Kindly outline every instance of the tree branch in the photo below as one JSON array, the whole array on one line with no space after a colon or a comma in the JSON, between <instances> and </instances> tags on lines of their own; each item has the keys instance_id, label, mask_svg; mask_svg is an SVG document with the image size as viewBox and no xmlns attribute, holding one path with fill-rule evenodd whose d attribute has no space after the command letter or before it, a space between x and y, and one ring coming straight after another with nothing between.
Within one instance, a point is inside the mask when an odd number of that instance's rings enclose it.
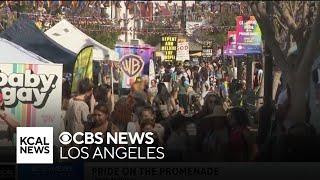
<instances>
[{"instance_id":1,"label":"tree branch","mask_svg":"<svg viewBox=\"0 0 320 180\"><path fill-rule=\"evenodd\" d=\"M302 1L300 5L300 9L301 19L298 19L299 25L299 26L296 32L295 33L295 40L297 45L298 53L297 59L294 61L296 61L296 65L295 69L296 71L299 67L302 61L304 52L308 41L308 37L310 36L310 30L308 27L311 23L313 19L313 11L310 11L309 7L310 3L305 1Z\"/></svg>"},{"instance_id":2,"label":"tree branch","mask_svg":"<svg viewBox=\"0 0 320 180\"><path fill-rule=\"evenodd\" d=\"M275 15L274 18L276 19L283 29L288 30L288 27L285 26L284 23L282 23L278 16Z\"/></svg>"},{"instance_id":3,"label":"tree branch","mask_svg":"<svg viewBox=\"0 0 320 180\"><path fill-rule=\"evenodd\" d=\"M289 67L285 59L287 59L286 58L280 48L279 42L276 40L274 31L272 27L272 25L270 21L269 16L266 12L265 7L264 9L261 2L252 2L251 5L251 9L256 18L257 21L264 36L265 41L267 45L270 49L274 58L275 58L275 62L284 72L288 72L289 71Z\"/></svg>"},{"instance_id":4,"label":"tree branch","mask_svg":"<svg viewBox=\"0 0 320 180\"><path fill-rule=\"evenodd\" d=\"M287 8L289 13L290 13L291 17L295 17L294 14L295 14L296 6L296 1L292 2L293 1L289 1L288 4Z\"/></svg>"},{"instance_id":5,"label":"tree branch","mask_svg":"<svg viewBox=\"0 0 320 180\"><path fill-rule=\"evenodd\" d=\"M276 6L281 15L286 21L288 25L288 27L289 27L295 31L297 28L297 26L295 22L293 17L290 14L288 9L288 5L287 3L289 2L272 2L272 4ZM282 5L282 6L280 5L281 3Z\"/></svg>"},{"instance_id":6,"label":"tree branch","mask_svg":"<svg viewBox=\"0 0 320 180\"><path fill-rule=\"evenodd\" d=\"M289 34L282 40L285 41L286 41L285 48L283 51L284 55L287 57L288 57L288 53L290 48L292 47L293 42L292 38L293 39L291 34ZM287 61L288 63L288 60Z\"/></svg>"},{"instance_id":7,"label":"tree branch","mask_svg":"<svg viewBox=\"0 0 320 180\"><path fill-rule=\"evenodd\" d=\"M290 15L289 8L290 2L281 2L281 6L279 2L273 2L273 4L276 8L277 12L279 12L280 16L284 19L287 25L290 34L291 32L295 41L295 42L299 43L303 41L303 36L301 36L301 31L298 27L295 21L295 19L294 17ZM304 27L303 25L300 27ZM295 13L294 15L296 15ZM298 44L297 46L299 46Z\"/></svg>"},{"instance_id":8,"label":"tree branch","mask_svg":"<svg viewBox=\"0 0 320 180\"><path fill-rule=\"evenodd\" d=\"M298 72L302 72L309 69L312 65L316 58L317 52L317 48L319 47L320 33L319 34L320 26L320 7L318 2L317 1L316 8L316 12L317 14L312 26L310 35L307 42L301 63L298 68Z\"/></svg>"},{"instance_id":9,"label":"tree branch","mask_svg":"<svg viewBox=\"0 0 320 180\"><path fill-rule=\"evenodd\" d=\"M306 18L307 18L307 16L309 13L309 6L308 8L309 2L303 1L303 12L302 10L303 17L302 15L303 20ZM299 29L303 28L304 26L303 22L302 24L303 21L301 21L301 23ZM307 20L304 21L305 23L306 21ZM308 24L307 22L306 24Z\"/></svg>"}]
</instances>

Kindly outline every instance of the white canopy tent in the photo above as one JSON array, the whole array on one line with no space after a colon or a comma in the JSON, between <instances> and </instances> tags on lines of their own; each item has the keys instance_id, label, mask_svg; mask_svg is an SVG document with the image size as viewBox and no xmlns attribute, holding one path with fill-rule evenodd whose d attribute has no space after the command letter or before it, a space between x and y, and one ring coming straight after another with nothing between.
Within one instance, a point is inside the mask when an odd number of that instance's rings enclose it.
<instances>
[{"instance_id":1,"label":"white canopy tent","mask_svg":"<svg viewBox=\"0 0 320 180\"><path fill-rule=\"evenodd\" d=\"M13 63L32 64L53 64L53 63L32 52L29 51L14 43L2 38L0 38L0 47L1 51L0 56L0 63Z\"/></svg>"},{"instance_id":2,"label":"white canopy tent","mask_svg":"<svg viewBox=\"0 0 320 180\"><path fill-rule=\"evenodd\" d=\"M117 61L119 60L115 51L103 45L90 37L71 24L71 23L64 19L46 31L45 34L49 37L54 41L62 46L67 49L77 54L81 51L80 50L89 45L93 45L94 46L93 53L93 60L98 61L110 60Z\"/></svg>"}]
</instances>

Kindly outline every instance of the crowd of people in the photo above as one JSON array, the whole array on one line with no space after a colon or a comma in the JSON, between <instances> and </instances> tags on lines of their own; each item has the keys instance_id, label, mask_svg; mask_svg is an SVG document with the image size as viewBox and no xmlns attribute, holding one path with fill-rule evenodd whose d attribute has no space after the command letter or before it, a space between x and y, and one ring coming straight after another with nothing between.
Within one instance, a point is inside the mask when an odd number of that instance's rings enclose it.
<instances>
[{"instance_id":1,"label":"crowd of people","mask_svg":"<svg viewBox=\"0 0 320 180\"><path fill-rule=\"evenodd\" d=\"M165 160L172 161L211 161L216 162L231 161L316 161L320 159L318 152L320 146L318 137L313 127L305 123L296 125L288 129L284 127L283 121L287 115L290 104L290 88L283 84L277 96L277 100L272 111L272 125L263 135L264 141L259 133L265 122L264 111L264 105L254 113L258 121L251 121L249 111L246 107L246 85L244 81L234 78L235 72L229 73L222 63L216 62L202 62L198 65L191 66L186 63L178 65L162 64L159 68L159 73L150 83L147 79L138 77L132 85L128 94L119 96L108 83L94 84L92 80L82 78L78 83L77 93L71 93L70 77L66 77L63 82L63 91L61 131L66 131L72 134L76 132L98 132L107 133L126 132L133 133L152 132L155 140L153 146L160 146L165 148ZM8 129L3 129L1 139L12 140L16 127L21 125L4 110L4 100L0 92L0 120L8 125ZM263 72L257 64L253 79L253 88L259 91ZM253 125L258 122L258 133Z\"/></svg>"},{"instance_id":2,"label":"crowd of people","mask_svg":"<svg viewBox=\"0 0 320 180\"><path fill-rule=\"evenodd\" d=\"M120 96L113 106L111 86L107 84L95 85L88 79L79 80L78 94L72 96L68 93L64 93L64 129L70 133L87 131L96 132L128 132L132 133L153 132L157 146L163 146L167 152L166 159L180 161L255 161L259 150L256 141L256 133L250 129L248 113L241 105L234 105L231 101L230 97L233 93L230 87L234 79L233 72L229 73L224 68L221 62L217 61L212 63L202 61L199 65L192 66L187 62L175 65L165 64L160 65L157 78L151 80L150 87L147 79L138 77L131 87L129 94ZM240 82L236 92L244 92L245 85ZM65 80L64 87L64 92L68 92L68 84Z\"/></svg>"}]
</instances>

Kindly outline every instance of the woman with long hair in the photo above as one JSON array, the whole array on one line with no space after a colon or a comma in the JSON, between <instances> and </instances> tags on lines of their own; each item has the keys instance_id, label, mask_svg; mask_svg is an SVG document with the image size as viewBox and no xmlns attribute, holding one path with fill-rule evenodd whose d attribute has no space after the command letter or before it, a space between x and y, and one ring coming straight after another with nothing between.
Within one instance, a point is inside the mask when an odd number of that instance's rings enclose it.
<instances>
[{"instance_id":1,"label":"woman with long hair","mask_svg":"<svg viewBox=\"0 0 320 180\"><path fill-rule=\"evenodd\" d=\"M169 93L167 88L165 84L163 83L159 83L157 87L158 89L158 91L156 96L154 99L153 106L155 107L157 116L159 119L164 120L168 118L169 118L171 110L173 109L171 104L170 101L170 93Z\"/></svg>"},{"instance_id":2,"label":"woman with long hair","mask_svg":"<svg viewBox=\"0 0 320 180\"><path fill-rule=\"evenodd\" d=\"M119 127L120 131L127 131L127 125L132 119L133 105L133 101L131 97L121 97L115 104L114 110L111 114L111 117L110 117L115 124Z\"/></svg>"},{"instance_id":3,"label":"woman with long hair","mask_svg":"<svg viewBox=\"0 0 320 180\"><path fill-rule=\"evenodd\" d=\"M223 103L221 99L218 95L213 93L210 93L206 95L204 99L204 103L201 109L198 113L193 116L194 119L200 119L205 116L210 114L213 113L214 107L217 105L222 105Z\"/></svg>"},{"instance_id":4,"label":"woman with long hair","mask_svg":"<svg viewBox=\"0 0 320 180\"><path fill-rule=\"evenodd\" d=\"M114 133L119 131L119 128L111 121L109 117L110 111L107 104L101 103L97 104L94 109L93 120L93 126L90 128L91 132L95 133L98 132L103 132L104 134L107 132L114 134Z\"/></svg>"},{"instance_id":5,"label":"woman with long hair","mask_svg":"<svg viewBox=\"0 0 320 180\"><path fill-rule=\"evenodd\" d=\"M94 89L93 93L95 100L96 98L97 104L107 104L109 110L111 111L113 107L112 97L112 93L111 86L109 85L100 85Z\"/></svg>"},{"instance_id":6,"label":"woman with long hair","mask_svg":"<svg viewBox=\"0 0 320 180\"><path fill-rule=\"evenodd\" d=\"M110 116L110 109L109 109L107 104L103 103L98 103L94 108L94 112L91 116L91 121L92 121L91 125L87 127L86 131L92 132L93 133L102 132L103 134L102 138L104 139L102 144L98 145L94 144L90 145L85 145L90 150L87 150L91 153L94 153L97 147L97 146L101 148L106 147L104 146L111 147L116 146L116 145L112 143L106 144L106 139L105 139L108 133L110 133L115 136L115 133L120 131L118 127L111 121Z\"/></svg>"}]
</instances>

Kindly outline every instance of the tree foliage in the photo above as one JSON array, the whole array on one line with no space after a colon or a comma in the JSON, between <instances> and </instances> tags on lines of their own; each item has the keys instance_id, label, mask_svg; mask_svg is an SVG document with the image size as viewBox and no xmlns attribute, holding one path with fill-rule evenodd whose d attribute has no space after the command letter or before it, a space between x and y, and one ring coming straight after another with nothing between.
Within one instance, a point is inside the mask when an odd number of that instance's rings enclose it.
<instances>
[{"instance_id":1,"label":"tree foliage","mask_svg":"<svg viewBox=\"0 0 320 180\"><path fill-rule=\"evenodd\" d=\"M250 3L251 10L258 22L266 44L270 49L276 64L284 74L290 89L290 99L291 103L287 119L294 122L305 121L306 117L306 99L305 97L306 91L309 86L309 81L311 74L311 68L313 63L318 55L320 32L320 6L319 2L315 1L269 1L267 2L255 1Z\"/></svg>"},{"instance_id":2,"label":"tree foliage","mask_svg":"<svg viewBox=\"0 0 320 180\"><path fill-rule=\"evenodd\" d=\"M215 31L211 32L205 31L203 31L200 29L194 31L193 36L194 39L197 39L201 41L206 40L210 40L212 41L219 47L225 44L227 40L227 32L223 30ZM226 26L227 27L231 27L236 25L236 21L235 16L236 18L237 14L230 12L222 12L220 13L215 15L214 18L209 18L205 25L206 26L208 25L213 27L217 26L222 27Z\"/></svg>"},{"instance_id":3,"label":"tree foliage","mask_svg":"<svg viewBox=\"0 0 320 180\"><path fill-rule=\"evenodd\" d=\"M177 28L174 28L172 24L172 23L164 21L159 21L156 23L144 23L144 25L142 29L142 31L144 31L147 33L140 33L137 35L138 39L141 39L147 44L154 46L158 45L161 41L161 36L160 34L172 32L175 30L173 29L177 30Z\"/></svg>"},{"instance_id":4,"label":"tree foliage","mask_svg":"<svg viewBox=\"0 0 320 180\"><path fill-rule=\"evenodd\" d=\"M137 38L142 40L147 44L151 45L152 46L157 46L161 41L161 35L157 34L151 34L147 33L147 29L146 31L146 34L141 33L137 34ZM148 29L152 29L156 26L152 24L148 24L144 26L146 27L144 28ZM163 25L159 27L164 27Z\"/></svg>"},{"instance_id":5,"label":"tree foliage","mask_svg":"<svg viewBox=\"0 0 320 180\"><path fill-rule=\"evenodd\" d=\"M319 2L299 1L282 1L280 2L269 2L265 3L261 2L252 2L251 7L252 11L255 16L264 35L266 43L271 49L273 55L277 63L281 69L287 72L292 71L303 70L300 68L310 67L316 56L316 50L318 47L318 42L320 35L318 32L320 29L320 24L314 22L319 22L320 18L320 13ZM290 54L289 50L297 46L297 56L291 60L288 59ZM270 12L266 12L266 6L268 3L270 7Z\"/></svg>"},{"instance_id":6,"label":"tree foliage","mask_svg":"<svg viewBox=\"0 0 320 180\"><path fill-rule=\"evenodd\" d=\"M105 46L109 48L114 49L117 41L118 40L118 36L122 33L118 32L102 32L104 33L98 32L88 32L88 35Z\"/></svg>"}]
</instances>

